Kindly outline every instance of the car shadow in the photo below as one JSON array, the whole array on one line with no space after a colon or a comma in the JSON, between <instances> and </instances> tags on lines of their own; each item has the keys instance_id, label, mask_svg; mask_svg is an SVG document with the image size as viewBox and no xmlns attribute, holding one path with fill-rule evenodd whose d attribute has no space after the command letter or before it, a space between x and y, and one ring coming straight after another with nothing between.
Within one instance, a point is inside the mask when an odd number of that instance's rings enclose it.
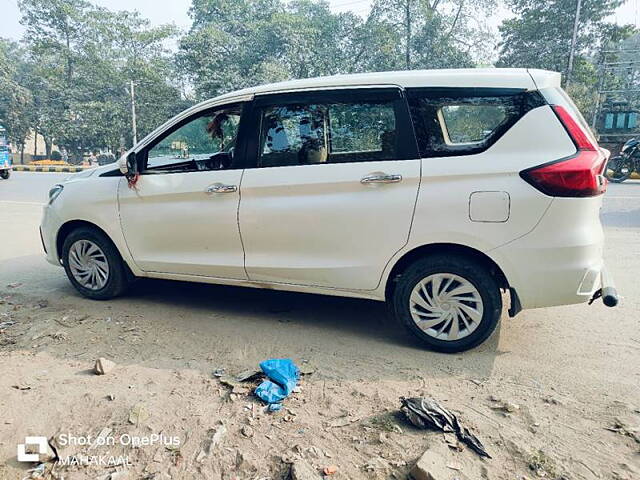
<instances>
[{"instance_id":1,"label":"car shadow","mask_svg":"<svg viewBox=\"0 0 640 480\"><path fill-rule=\"evenodd\" d=\"M183 366L206 370L216 365L237 366L255 365L266 358L285 357L308 360L339 378L368 378L375 372L380 378L399 379L417 375L431 377L456 375L476 379L490 377L497 356L503 353L500 349L500 328L483 344L469 351L456 354L443 354L427 350L388 315L386 305L381 302L331 296L165 280L139 279L123 297L103 302L92 301L80 296L66 279L62 269L47 266L42 257L30 256L0 262L0 266L11 266L11 275L0 275L0 280L22 282L22 287L4 293L27 295L34 301L46 297L57 310L63 309L72 314L90 314L92 334L73 333L81 344L63 341L60 347L53 343L45 349L67 356L93 358L107 353L122 362L139 363L171 368ZM123 328L131 328L133 323L141 332L135 336ZM114 320L105 325L106 318Z\"/></svg>"},{"instance_id":2,"label":"car shadow","mask_svg":"<svg viewBox=\"0 0 640 480\"><path fill-rule=\"evenodd\" d=\"M404 369L419 368L432 375L459 373L475 377L488 376L492 370L495 357L501 353L498 348L501 326L486 342L470 351L456 354L445 354L429 351L392 318L383 302L350 298L280 291L161 280L141 279L123 300L155 305L171 311L188 311L205 315L206 321L192 316L180 319L206 334L208 330L232 335L240 329L242 339L257 351L276 355L313 357L317 364L326 354L343 358L345 362L364 363L379 362L380 373L394 378ZM243 341L234 337L231 344ZM354 375L358 376L355 364Z\"/></svg>"}]
</instances>

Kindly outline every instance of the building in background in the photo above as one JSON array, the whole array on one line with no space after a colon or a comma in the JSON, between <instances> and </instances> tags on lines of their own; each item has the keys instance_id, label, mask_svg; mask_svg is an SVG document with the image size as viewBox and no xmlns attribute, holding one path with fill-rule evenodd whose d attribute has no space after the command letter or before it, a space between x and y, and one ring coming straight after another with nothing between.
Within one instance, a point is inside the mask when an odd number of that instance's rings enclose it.
<instances>
[{"instance_id":1,"label":"building in background","mask_svg":"<svg viewBox=\"0 0 640 480\"><path fill-rule=\"evenodd\" d=\"M47 159L45 141L43 136L31 130L28 135L25 141L23 159L23 163L26 164L35 160L42 160ZM12 148L12 158L13 164L20 164L21 162L20 148L14 145ZM52 151L59 150L57 145L53 144L52 147Z\"/></svg>"}]
</instances>

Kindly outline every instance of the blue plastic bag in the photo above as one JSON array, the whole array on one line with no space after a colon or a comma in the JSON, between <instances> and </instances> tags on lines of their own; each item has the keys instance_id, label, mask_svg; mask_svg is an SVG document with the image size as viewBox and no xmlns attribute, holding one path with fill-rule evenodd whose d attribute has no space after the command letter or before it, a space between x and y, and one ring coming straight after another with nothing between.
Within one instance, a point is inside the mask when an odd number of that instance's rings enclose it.
<instances>
[{"instance_id":1,"label":"blue plastic bag","mask_svg":"<svg viewBox=\"0 0 640 480\"><path fill-rule=\"evenodd\" d=\"M299 376L299 370L292 360L288 359L269 359L260 363L260 368L270 380L265 380L256 388L255 393L258 397L270 405L279 403L291 394L297 383Z\"/></svg>"}]
</instances>

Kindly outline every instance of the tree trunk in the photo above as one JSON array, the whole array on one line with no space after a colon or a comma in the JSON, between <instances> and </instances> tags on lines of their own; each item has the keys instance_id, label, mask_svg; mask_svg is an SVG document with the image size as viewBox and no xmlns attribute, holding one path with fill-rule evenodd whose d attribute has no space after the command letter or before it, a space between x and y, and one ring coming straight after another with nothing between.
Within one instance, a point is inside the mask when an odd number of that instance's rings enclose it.
<instances>
[{"instance_id":1,"label":"tree trunk","mask_svg":"<svg viewBox=\"0 0 640 480\"><path fill-rule=\"evenodd\" d=\"M78 165L82 163L83 157L82 150L79 146L75 145L73 147L73 160L74 158L73 164Z\"/></svg>"},{"instance_id":2,"label":"tree trunk","mask_svg":"<svg viewBox=\"0 0 640 480\"><path fill-rule=\"evenodd\" d=\"M46 156L49 160L51 158L52 150L52 141L50 138L46 137L44 137L45 147L46 152Z\"/></svg>"},{"instance_id":3,"label":"tree trunk","mask_svg":"<svg viewBox=\"0 0 640 480\"><path fill-rule=\"evenodd\" d=\"M20 164L23 165L24 165L24 149L25 145L23 142L20 146Z\"/></svg>"},{"instance_id":4,"label":"tree trunk","mask_svg":"<svg viewBox=\"0 0 640 480\"><path fill-rule=\"evenodd\" d=\"M34 129L34 145L33 156L36 157L37 155L37 149L38 133L38 129L36 126Z\"/></svg>"}]
</instances>

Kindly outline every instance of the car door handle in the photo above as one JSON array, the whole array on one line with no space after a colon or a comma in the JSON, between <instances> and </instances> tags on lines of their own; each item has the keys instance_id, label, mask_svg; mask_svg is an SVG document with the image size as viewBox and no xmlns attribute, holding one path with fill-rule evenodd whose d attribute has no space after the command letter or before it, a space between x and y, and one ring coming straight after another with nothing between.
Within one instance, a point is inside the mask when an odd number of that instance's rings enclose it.
<instances>
[{"instance_id":1,"label":"car door handle","mask_svg":"<svg viewBox=\"0 0 640 480\"><path fill-rule=\"evenodd\" d=\"M237 185L226 185L221 183L217 183L207 187L204 192L208 194L221 193L232 193L237 191Z\"/></svg>"},{"instance_id":2,"label":"car door handle","mask_svg":"<svg viewBox=\"0 0 640 480\"><path fill-rule=\"evenodd\" d=\"M373 174L365 176L359 181L363 184L373 184L384 183L382 184L391 183L397 183L402 181L402 176L398 174Z\"/></svg>"}]
</instances>

